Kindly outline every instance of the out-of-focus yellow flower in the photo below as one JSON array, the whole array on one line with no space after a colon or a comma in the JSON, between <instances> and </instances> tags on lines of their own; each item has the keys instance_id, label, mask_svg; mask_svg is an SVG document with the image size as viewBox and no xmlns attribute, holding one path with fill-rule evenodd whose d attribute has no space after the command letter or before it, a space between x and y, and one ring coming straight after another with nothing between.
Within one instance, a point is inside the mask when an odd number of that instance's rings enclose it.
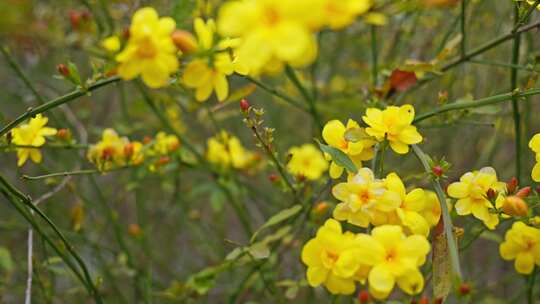
<instances>
[{"instance_id":1,"label":"out-of-focus yellow flower","mask_svg":"<svg viewBox=\"0 0 540 304\"><path fill-rule=\"evenodd\" d=\"M447 191L450 197L458 199L455 205L456 212L460 215L467 215L472 213L474 217L481 220L490 229L494 229L499 222L499 218L497 214L490 212L490 208L495 208L486 196L489 189L499 192L505 191L506 187L505 183L499 182L495 171L492 167L485 167L478 171L468 172L461 177L459 182L455 182L450 184Z\"/></svg>"},{"instance_id":2,"label":"out-of-focus yellow flower","mask_svg":"<svg viewBox=\"0 0 540 304\"><path fill-rule=\"evenodd\" d=\"M382 26L387 24L388 23L388 19L384 14L376 12L372 12L365 15L364 16L364 21L367 23L378 26Z\"/></svg>"},{"instance_id":3,"label":"out-of-focus yellow flower","mask_svg":"<svg viewBox=\"0 0 540 304\"><path fill-rule=\"evenodd\" d=\"M418 268L425 263L426 256L430 250L430 245L426 238L420 235L412 235L407 237L400 226L388 225L373 228L371 235L363 234L357 235L356 239L361 245L361 249L357 257L361 263L372 267L368 276L369 288L372 295L379 299L384 299L390 294L396 283L404 291L408 294L413 295L420 293L424 285L424 279Z\"/></svg>"},{"instance_id":4,"label":"out-of-focus yellow flower","mask_svg":"<svg viewBox=\"0 0 540 304\"><path fill-rule=\"evenodd\" d=\"M208 139L207 144L207 149L206 158L212 163L220 165L224 167L232 167L236 169L245 169L254 161L255 157L254 153L245 149L238 138L230 134L225 131L221 131L218 135Z\"/></svg>"},{"instance_id":5,"label":"out-of-focus yellow flower","mask_svg":"<svg viewBox=\"0 0 540 304\"><path fill-rule=\"evenodd\" d=\"M229 93L229 87L227 77L236 71L243 74L244 70L232 59L228 51L225 50L228 46L227 40L223 43L218 43L220 49L216 50L211 50L214 46L215 24L212 18L205 23L202 19L198 18L194 22L194 28L198 38L198 50L201 52L207 52L211 53L208 58L195 59L188 64L183 75L183 81L186 86L196 89L196 94L195 96L198 101L203 101L207 100L214 90L219 101L225 100Z\"/></svg>"},{"instance_id":6,"label":"out-of-focus yellow flower","mask_svg":"<svg viewBox=\"0 0 540 304\"><path fill-rule=\"evenodd\" d=\"M380 142L388 139L391 148L398 154L406 154L409 150L409 145L419 143L422 141L422 137L418 132L415 126L411 125L414 119L415 113L413 106L409 105L404 105L400 107L394 106L390 106L383 110L372 108L367 108L365 117L364 115L362 120L370 126L366 129L366 133L374 137Z\"/></svg>"},{"instance_id":7,"label":"out-of-focus yellow flower","mask_svg":"<svg viewBox=\"0 0 540 304\"><path fill-rule=\"evenodd\" d=\"M373 218L376 210L380 214L393 211L399 206L401 202L399 194L387 191L384 181L375 179L373 172L368 168L361 168L356 175L348 177L348 182L340 183L333 187L332 192L333 196L342 202L336 206L333 212L333 217L338 220L345 220L352 224L362 227L368 227L370 223L379 220Z\"/></svg>"},{"instance_id":8,"label":"out-of-focus yellow flower","mask_svg":"<svg viewBox=\"0 0 540 304\"><path fill-rule=\"evenodd\" d=\"M157 133L150 151L151 154L166 155L176 150L180 147L180 142L176 135L171 134L167 134L161 131Z\"/></svg>"},{"instance_id":9,"label":"out-of-focus yellow flower","mask_svg":"<svg viewBox=\"0 0 540 304\"><path fill-rule=\"evenodd\" d=\"M373 0L343 0L339 1L331 0L317 0L312 2L313 7L311 12L305 12L308 14L312 14L313 19L317 19L315 25L318 26L328 25L332 30L340 29L353 23L358 15L362 14L368 11L372 5ZM318 17L317 10L319 10L321 16Z\"/></svg>"},{"instance_id":10,"label":"out-of-focus yellow flower","mask_svg":"<svg viewBox=\"0 0 540 304\"><path fill-rule=\"evenodd\" d=\"M375 145L376 141L365 133L364 129L360 127L356 121L349 119L346 127L340 120L334 120L327 122L322 131L322 136L327 144L335 148L339 149L350 157L357 167L361 167L361 161L365 161L373 158L374 154L373 146ZM334 162L331 162L330 169L330 176L333 178L339 178L345 169ZM350 139L346 138L347 131L354 132L353 136L357 138Z\"/></svg>"},{"instance_id":11,"label":"out-of-focus yellow flower","mask_svg":"<svg viewBox=\"0 0 540 304\"><path fill-rule=\"evenodd\" d=\"M536 182L540 182L540 134L535 134L532 138L529 143L529 145L530 149L536 153L536 163L532 170L531 175L532 179Z\"/></svg>"},{"instance_id":12,"label":"out-of-focus yellow flower","mask_svg":"<svg viewBox=\"0 0 540 304\"><path fill-rule=\"evenodd\" d=\"M104 49L108 51L108 52L115 53L120 50L121 46L120 38L118 36L114 35L106 38L101 41L101 45Z\"/></svg>"},{"instance_id":13,"label":"out-of-focus yellow flower","mask_svg":"<svg viewBox=\"0 0 540 304\"><path fill-rule=\"evenodd\" d=\"M49 119L39 114L30 119L28 123L24 124L12 129L11 133L12 135L12 143L16 145L25 146L32 146L36 148L16 148L18 160L17 164L19 167L24 165L29 156L34 163L40 163L42 160L42 156L41 151L37 148L43 146L46 141L45 137L55 135L57 130L49 127L45 127Z\"/></svg>"},{"instance_id":14,"label":"out-of-focus yellow flower","mask_svg":"<svg viewBox=\"0 0 540 304\"><path fill-rule=\"evenodd\" d=\"M400 204L393 213L388 214L388 223L401 225L408 234L419 234L427 237L429 234L429 225L427 221L420 213L425 207L425 195L423 189L418 188L414 189L408 193L406 191L405 186L399 176L395 173L389 173L385 179L386 187L388 191L399 194L400 200ZM384 219L384 214L379 216Z\"/></svg>"},{"instance_id":15,"label":"out-of-focus yellow flower","mask_svg":"<svg viewBox=\"0 0 540 304\"><path fill-rule=\"evenodd\" d=\"M144 161L145 157L145 156L142 149L143 148L143 144L142 143L137 141L134 141L129 143L124 146L124 156L126 157L126 161L134 165L138 165L142 163Z\"/></svg>"},{"instance_id":16,"label":"out-of-focus yellow flower","mask_svg":"<svg viewBox=\"0 0 540 304\"><path fill-rule=\"evenodd\" d=\"M533 0L528 0L526 1L530 4L528 5L534 5L535 1ZM540 10L540 6L539 4L536 8L539 10Z\"/></svg>"},{"instance_id":17,"label":"out-of-focus yellow flower","mask_svg":"<svg viewBox=\"0 0 540 304\"><path fill-rule=\"evenodd\" d=\"M291 157L287 164L287 168L290 173L296 176L304 177L310 180L318 180L324 172L328 169L328 164L321 151L311 144L305 144L299 147L291 147L288 152Z\"/></svg>"},{"instance_id":18,"label":"out-of-focus yellow flower","mask_svg":"<svg viewBox=\"0 0 540 304\"><path fill-rule=\"evenodd\" d=\"M129 140L125 137L121 137L112 129L107 129L103 130L101 141L98 142L90 147L86 157L102 171L106 171L115 167L126 166L126 158L125 147L129 144Z\"/></svg>"},{"instance_id":19,"label":"out-of-focus yellow flower","mask_svg":"<svg viewBox=\"0 0 540 304\"><path fill-rule=\"evenodd\" d=\"M357 272L361 271L362 266L358 260L360 256L358 250L360 245L355 239L355 235L350 232L343 233L340 223L332 219L328 219L325 223L317 232L316 237L308 241L303 247L301 257L303 263L307 265L307 279L310 286L315 287L322 284L333 294L352 294L355 290L355 276Z\"/></svg>"},{"instance_id":20,"label":"out-of-focus yellow flower","mask_svg":"<svg viewBox=\"0 0 540 304\"><path fill-rule=\"evenodd\" d=\"M531 227L521 222L515 222L510 230L507 231L505 237L505 241L500 245L499 250L501 257L506 260L516 260L514 265L517 272L523 274L529 274L533 271L535 264L540 267L540 229Z\"/></svg>"},{"instance_id":21,"label":"out-of-focus yellow flower","mask_svg":"<svg viewBox=\"0 0 540 304\"><path fill-rule=\"evenodd\" d=\"M155 10L149 6L138 10L133 16L130 28L130 36L126 46L123 51L116 56L116 60L120 63L118 70L118 74L125 80L129 80L141 75L145 84L152 88L156 88L166 86L169 79L169 75L178 70L179 64L176 56L177 50L171 37L176 25L173 19L169 17L160 18Z\"/></svg>"},{"instance_id":22,"label":"out-of-focus yellow flower","mask_svg":"<svg viewBox=\"0 0 540 304\"><path fill-rule=\"evenodd\" d=\"M528 212L528 206L526 202L520 197L515 195L508 196L502 195L498 195L496 202L496 207L501 209L504 214L511 216L526 216Z\"/></svg>"},{"instance_id":23,"label":"out-of-focus yellow flower","mask_svg":"<svg viewBox=\"0 0 540 304\"><path fill-rule=\"evenodd\" d=\"M294 65L300 65L310 63L315 57L317 46L314 38L309 28L307 18L313 10L313 3L309 1L285 1L263 0L247 0L245 1L230 1L224 4L220 9L217 23L220 34L226 37L237 37L241 38L240 44L236 50L238 55L250 70L250 73L258 74L272 58Z\"/></svg>"}]
</instances>

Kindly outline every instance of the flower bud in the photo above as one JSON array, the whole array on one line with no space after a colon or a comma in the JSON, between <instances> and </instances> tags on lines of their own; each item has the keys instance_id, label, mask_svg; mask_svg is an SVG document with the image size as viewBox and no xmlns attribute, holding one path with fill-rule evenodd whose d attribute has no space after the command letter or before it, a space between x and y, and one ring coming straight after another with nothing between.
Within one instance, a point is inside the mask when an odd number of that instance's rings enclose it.
<instances>
[{"instance_id":1,"label":"flower bud","mask_svg":"<svg viewBox=\"0 0 540 304\"><path fill-rule=\"evenodd\" d=\"M459 286L459 294L463 296L468 295L471 291L471 286L469 284L465 283L464 283Z\"/></svg>"},{"instance_id":2,"label":"flower bud","mask_svg":"<svg viewBox=\"0 0 540 304\"><path fill-rule=\"evenodd\" d=\"M525 198L529 195L531 191L531 187L528 186L523 188L518 191L517 190L516 196L517 196L523 199L524 198Z\"/></svg>"},{"instance_id":3,"label":"flower bud","mask_svg":"<svg viewBox=\"0 0 540 304\"><path fill-rule=\"evenodd\" d=\"M268 177L268 179L273 183L277 183L275 182L279 181L280 177L276 174L270 174Z\"/></svg>"},{"instance_id":4,"label":"flower bud","mask_svg":"<svg viewBox=\"0 0 540 304\"><path fill-rule=\"evenodd\" d=\"M506 186L507 188L507 193L511 193L510 194L514 193L517 187L518 183L518 181L516 177L512 177L510 181L508 181Z\"/></svg>"},{"instance_id":5,"label":"flower bud","mask_svg":"<svg viewBox=\"0 0 540 304\"><path fill-rule=\"evenodd\" d=\"M429 304L429 299L425 296L423 297L419 300L418 304Z\"/></svg>"},{"instance_id":6,"label":"flower bud","mask_svg":"<svg viewBox=\"0 0 540 304\"><path fill-rule=\"evenodd\" d=\"M63 128L58 130L56 135L58 139L65 141L71 139L71 134L70 130Z\"/></svg>"},{"instance_id":7,"label":"flower bud","mask_svg":"<svg viewBox=\"0 0 540 304\"><path fill-rule=\"evenodd\" d=\"M249 102L245 99L242 99L240 102L240 107L242 111L243 112L247 112L249 110L250 106Z\"/></svg>"},{"instance_id":8,"label":"flower bud","mask_svg":"<svg viewBox=\"0 0 540 304\"><path fill-rule=\"evenodd\" d=\"M438 165L432 167L432 172L435 176L440 177L443 175L444 171L442 167Z\"/></svg>"},{"instance_id":9,"label":"flower bud","mask_svg":"<svg viewBox=\"0 0 540 304\"><path fill-rule=\"evenodd\" d=\"M368 292L364 290L363 290L359 292L358 296L358 300L360 304L365 304L369 303L370 297Z\"/></svg>"},{"instance_id":10,"label":"flower bud","mask_svg":"<svg viewBox=\"0 0 540 304\"><path fill-rule=\"evenodd\" d=\"M487 198L491 200L496 198L497 194L497 193L494 189L490 188L486 193Z\"/></svg>"},{"instance_id":11,"label":"flower bud","mask_svg":"<svg viewBox=\"0 0 540 304\"><path fill-rule=\"evenodd\" d=\"M323 201L321 202L320 202L314 207L313 212L316 215L321 215L323 214L328 210L330 206L327 202Z\"/></svg>"},{"instance_id":12,"label":"flower bud","mask_svg":"<svg viewBox=\"0 0 540 304\"><path fill-rule=\"evenodd\" d=\"M185 54L190 54L196 51L198 47L197 42L194 36L190 32L176 29L171 35L171 37L173 41L177 48Z\"/></svg>"},{"instance_id":13,"label":"flower bud","mask_svg":"<svg viewBox=\"0 0 540 304\"><path fill-rule=\"evenodd\" d=\"M509 196L505 198L505 199L502 206L502 210L505 214L513 216L523 216L527 215L528 211L528 207L525 201L521 198L517 196Z\"/></svg>"},{"instance_id":14,"label":"flower bud","mask_svg":"<svg viewBox=\"0 0 540 304\"><path fill-rule=\"evenodd\" d=\"M70 74L70 72L67 66L66 65L61 63L57 65L57 70L61 76L68 77Z\"/></svg>"},{"instance_id":15,"label":"flower bud","mask_svg":"<svg viewBox=\"0 0 540 304\"><path fill-rule=\"evenodd\" d=\"M149 136L144 136L143 140L143 144L149 144L152 140L153 139Z\"/></svg>"},{"instance_id":16,"label":"flower bud","mask_svg":"<svg viewBox=\"0 0 540 304\"><path fill-rule=\"evenodd\" d=\"M161 156L156 163L156 165L161 166L165 165L171 161L170 157L166 156Z\"/></svg>"},{"instance_id":17,"label":"flower bud","mask_svg":"<svg viewBox=\"0 0 540 304\"><path fill-rule=\"evenodd\" d=\"M137 237L141 235L142 231L139 225L137 224L130 224L128 227L128 233L132 236Z\"/></svg>"},{"instance_id":18,"label":"flower bud","mask_svg":"<svg viewBox=\"0 0 540 304\"><path fill-rule=\"evenodd\" d=\"M129 143L125 145L123 150L124 154L124 156L129 158L130 157L133 155L134 151L134 145L133 143Z\"/></svg>"},{"instance_id":19,"label":"flower bud","mask_svg":"<svg viewBox=\"0 0 540 304\"><path fill-rule=\"evenodd\" d=\"M122 37L126 40L130 38L130 32L129 27L124 27L122 31Z\"/></svg>"}]
</instances>

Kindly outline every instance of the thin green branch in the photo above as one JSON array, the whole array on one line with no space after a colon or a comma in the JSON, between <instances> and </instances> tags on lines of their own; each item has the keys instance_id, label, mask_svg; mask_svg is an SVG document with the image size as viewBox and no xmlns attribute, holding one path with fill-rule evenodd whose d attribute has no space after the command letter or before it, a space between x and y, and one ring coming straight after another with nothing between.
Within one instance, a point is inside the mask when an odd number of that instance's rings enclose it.
<instances>
[{"instance_id":1,"label":"thin green branch","mask_svg":"<svg viewBox=\"0 0 540 304\"><path fill-rule=\"evenodd\" d=\"M512 92L488 97L472 101L467 101L450 103L440 107L434 109L425 113L418 115L413 122L415 124L419 122L437 115L447 112L467 109L481 107L499 103L512 100L514 98L519 98L537 95L540 94L540 88L536 88L518 92Z\"/></svg>"},{"instance_id":2,"label":"thin green branch","mask_svg":"<svg viewBox=\"0 0 540 304\"><path fill-rule=\"evenodd\" d=\"M486 60L479 60L473 59L468 62L472 63L490 66L505 68L514 68L520 70L528 71L533 72L540 73L540 70L535 69L531 67L523 66L525 65L514 64L502 62Z\"/></svg>"},{"instance_id":3,"label":"thin green branch","mask_svg":"<svg viewBox=\"0 0 540 304\"><path fill-rule=\"evenodd\" d=\"M26 86L32 93L38 102L40 104L44 104L46 102L42 96L38 93L36 88L34 86L30 80L22 70L18 63L14 60L6 47L0 47L0 51L9 65L12 69L23 82Z\"/></svg>"},{"instance_id":4,"label":"thin green branch","mask_svg":"<svg viewBox=\"0 0 540 304\"><path fill-rule=\"evenodd\" d=\"M272 88L261 82L249 76L245 75L240 75L244 78L257 86L267 92L297 108L305 112L309 111L299 102L281 92L276 89Z\"/></svg>"},{"instance_id":5,"label":"thin green branch","mask_svg":"<svg viewBox=\"0 0 540 304\"><path fill-rule=\"evenodd\" d=\"M378 73L378 57L377 36L377 30L375 25L372 25L370 29L371 45L371 53L372 59L371 57L372 71L372 83L373 87L377 87Z\"/></svg>"},{"instance_id":6,"label":"thin green branch","mask_svg":"<svg viewBox=\"0 0 540 304\"><path fill-rule=\"evenodd\" d=\"M0 129L0 137L6 134L11 130L23 122L27 119L32 117L38 114L42 113L78 98L87 94L97 89L120 80L120 78L116 76L99 80L85 88L79 88L67 94L47 102L39 106L34 108L30 108L25 112L9 123Z\"/></svg>"},{"instance_id":7,"label":"thin green branch","mask_svg":"<svg viewBox=\"0 0 540 304\"><path fill-rule=\"evenodd\" d=\"M461 56L464 57L466 56L466 43L467 39L466 30L466 17L467 0L462 0L461 3L460 27L461 31L461 36L462 34L460 48L461 52Z\"/></svg>"},{"instance_id":8,"label":"thin green branch","mask_svg":"<svg viewBox=\"0 0 540 304\"><path fill-rule=\"evenodd\" d=\"M89 169L70 171L59 172L42 175L36 176L23 175L22 174L21 179L28 180L38 180L55 177L63 177L68 176L85 175L102 174L104 175L110 172L117 171L129 168L131 168L134 166L122 166L124 167L120 167L105 171L101 171L96 169Z\"/></svg>"},{"instance_id":9,"label":"thin green branch","mask_svg":"<svg viewBox=\"0 0 540 304\"><path fill-rule=\"evenodd\" d=\"M530 276L529 279L527 289L527 296L528 304L534 304L534 291L535 281L538 270L538 266L535 265L533 271Z\"/></svg>"},{"instance_id":10,"label":"thin green branch","mask_svg":"<svg viewBox=\"0 0 540 304\"><path fill-rule=\"evenodd\" d=\"M527 22L530 16L540 3L540 0L536 0L529 8L525 14L520 18L519 18L519 14L516 15L516 23L513 29L514 31Z\"/></svg>"},{"instance_id":11,"label":"thin green branch","mask_svg":"<svg viewBox=\"0 0 540 304\"><path fill-rule=\"evenodd\" d=\"M289 66L287 65L285 69L286 74L289 79L293 84L299 91L307 103L309 108L310 113L317 127L318 133L322 132L323 127L321 118L316 106L314 98L310 95L307 89L303 86L301 82L297 76L295 71Z\"/></svg>"},{"instance_id":12,"label":"thin green branch","mask_svg":"<svg viewBox=\"0 0 540 304\"><path fill-rule=\"evenodd\" d=\"M441 207L444 229L446 236L449 251L450 259L452 266L454 274L461 280L462 276L460 264L459 259L459 254L458 249L454 235L453 230L453 226L450 214L448 208L446 204L446 197L438 179L431 178L431 182L432 186L436 193ZM429 164L428 157L421 149L418 145L412 145L413 151L423 166L426 173L431 174L431 168Z\"/></svg>"},{"instance_id":13,"label":"thin green branch","mask_svg":"<svg viewBox=\"0 0 540 304\"><path fill-rule=\"evenodd\" d=\"M522 160L521 149L521 122L520 111L517 97L513 96L512 99L512 107L514 127L515 139L514 144L516 156L515 169L515 175L520 182L521 180L521 164ZM513 44L511 62L512 65L519 65L519 60L521 40L521 36L522 35L518 34L514 37ZM518 87L518 69L514 68L511 68L511 86L510 90L513 91ZM515 10L516 28L519 27L519 6L517 2L515 5Z\"/></svg>"}]
</instances>

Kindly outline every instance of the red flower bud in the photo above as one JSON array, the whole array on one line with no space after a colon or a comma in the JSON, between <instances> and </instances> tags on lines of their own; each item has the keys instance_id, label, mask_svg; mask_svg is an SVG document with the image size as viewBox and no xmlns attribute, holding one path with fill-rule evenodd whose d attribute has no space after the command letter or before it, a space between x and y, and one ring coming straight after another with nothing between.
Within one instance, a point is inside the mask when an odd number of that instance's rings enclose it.
<instances>
[{"instance_id":1,"label":"red flower bud","mask_svg":"<svg viewBox=\"0 0 540 304\"><path fill-rule=\"evenodd\" d=\"M358 296L358 300L360 303L361 304L365 304L369 302L370 298L369 293L367 291L363 290L359 292Z\"/></svg>"},{"instance_id":2,"label":"red flower bud","mask_svg":"<svg viewBox=\"0 0 540 304\"><path fill-rule=\"evenodd\" d=\"M270 174L268 177L269 180L273 183L277 182L278 180L279 182L280 177L276 174Z\"/></svg>"},{"instance_id":3,"label":"red flower bud","mask_svg":"<svg viewBox=\"0 0 540 304\"><path fill-rule=\"evenodd\" d=\"M127 38L128 40L130 36L130 32L129 27L125 27L124 29L123 27L122 33L122 37L127 40Z\"/></svg>"},{"instance_id":4,"label":"red flower bud","mask_svg":"<svg viewBox=\"0 0 540 304\"><path fill-rule=\"evenodd\" d=\"M70 139L71 135L69 130L64 128L58 130L56 135L58 139L62 140L66 140Z\"/></svg>"},{"instance_id":5,"label":"red flower bud","mask_svg":"<svg viewBox=\"0 0 540 304\"><path fill-rule=\"evenodd\" d=\"M512 177L510 181L508 182L507 183L506 188L507 186L507 191L509 194L514 193L518 185L518 181L516 177Z\"/></svg>"},{"instance_id":6,"label":"red flower bud","mask_svg":"<svg viewBox=\"0 0 540 304\"><path fill-rule=\"evenodd\" d=\"M486 193L486 195L488 199L492 199L496 198L497 194L497 193L494 189L490 188Z\"/></svg>"},{"instance_id":7,"label":"red flower bud","mask_svg":"<svg viewBox=\"0 0 540 304\"><path fill-rule=\"evenodd\" d=\"M432 172L435 176L440 177L442 176L444 172L443 168L438 165L437 165L433 167L432 168Z\"/></svg>"},{"instance_id":8,"label":"red flower bud","mask_svg":"<svg viewBox=\"0 0 540 304\"><path fill-rule=\"evenodd\" d=\"M57 70L61 76L68 77L70 74L70 72L67 66L66 65L61 63L57 65Z\"/></svg>"},{"instance_id":9,"label":"red flower bud","mask_svg":"<svg viewBox=\"0 0 540 304\"><path fill-rule=\"evenodd\" d=\"M529 195L531 191L531 187L527 186L528 187L521 188L518 192L517 190L516 196L520 197L521 198L525 198Z\"/></svg>"},{"instance_id":10,"label":"red flower bud","mask_svg":"<svg viewBox=\"0 0 540 304\"><path fill-rule=\"evenodd\" d=\"M250 106L249 102L245 99L242 99L240 102L240 107L243 112L247 112L250 107Z\"/></svg>"},{"instance_id":11,"label":"red flower bud","mask_svg":"<svg viewBox=\"0 0 540 304\"><path fill-rule=\"evenodd\" d=\"M469 294L471 291L471 286L469 284L465 283L464 283L459 286L459 294L464 296Z\"/></svg>"},{"instance_id":12,"label":"red flower bud","mask_svg":"<svg viewBox=\"0 0 540 304\"><path fill-rule=\"evenodd\" d=\"M423 297L419 300L418 304L429 304L429 299L425 296Z\"/></svg>"},{"instance_id":13,"label":"red flower bud","mask_svg":"<svg viewBox=\"0 0 540 304\"><path fill-rule=\"evenodd\" d=\"M442 304L443 303L443 299L442 298L438 298L434 300L433 303L434 304Z\"/></svg>"}]
</instances>

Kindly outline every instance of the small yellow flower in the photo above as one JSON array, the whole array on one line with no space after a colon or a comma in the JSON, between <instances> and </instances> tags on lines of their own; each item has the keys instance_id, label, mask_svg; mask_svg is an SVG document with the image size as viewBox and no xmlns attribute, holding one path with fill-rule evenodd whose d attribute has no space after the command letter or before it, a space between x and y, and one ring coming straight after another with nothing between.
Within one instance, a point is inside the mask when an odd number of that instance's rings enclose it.
<instances>
[{"instance_id":1,"label":"small yellow flower","mask_svg":"<svg viewBox=\"0 0 540 304\"><path fill-rule=\"evenodd\" d=\"M531 227L521 222L515 222L510 230L507 231L505 237L505 241L500 245L499 250L501 257L506 260L511 260L515 259L515 268L518 273L525 274L529 274L533 271L535 264L540 267L540 229Z\"/></svg>"},{"instance_id":2,"label":"small yellow flower","mask_svg":"<svg viewBox=\"0 0 540 304\"><path fill-rule=\"evenodd\" d=\"M253 73L257 74L271 61L275 59L294 65L306 64L311 62L315 57L317 47L314 37L310 31L306 17L313 11L313 4L307 1L247 0L245 1L230 1L224 4L219 11L217 24L219 33L226 37L241 38L241 42L236 50L238 55L250 70Z\"/></svg>"},{"instance_id":3,"label":"small yellow flower","mask_svg":"<svg viewBox=\"0 0 540 304\"><path fill-rule=\"evenodd\" d=\"M32 118L31 118L27 124L23 124L11 130L13 144L23 146L32 146L36 148L16 148L18 160L17 164L19 167L24 165L29 156L34 163L40 163L42 160L42 156L41 151L37 148L43 146L46 141L45 137L55 135L57 130L49 127L45 127L49 119L39 114Z\"/></svg>"},{"instance_id":4,"label":"small yellow flower","mask_svg":"<svg viewBox=\"0 0 540 304\"><path fill-rule=\"evenodd\" d=\"M368 11L372 5L373 0L343 0L339 1L331 0L320 0L318 1L313 1L316 8L321 11L321 16L317 18L320 25L328 25L332 30L340 29L353 23L358 15L362 14Z\"/></svg>"},{"instance_id":5,"label":"small yellow flower","mask_svg":"<svg viewBox=\"0 0 540 304\"><path fill-rule=\"evenodd\" d=\"M461 177L459 182L455 182L450 184L447 191L450 197L458 199L455 205L456 212L460 215L467 215L472 213L474 217L481 220L490 229L494 229L499 222L499 218L497 214L490 212L490 208L495 208L486 196L488 190L493 189L494 191L501 192L505 191L506 187L505 183L499 182L495 171L492 167L485 167L478 171L468 172Z\"/></svg>"},{"instance_id":6,"label":"small yellow flower","mask_svg":"<svg viewBox=\"0 0 540 304\"><path fill-rule=\"evenodd\" d=\"M304 177L310 180L318 180L328 168L328 164L321 151L311 144L305 144L299 147L292 147L288 152L291 156L291 158L287 165L287 168L290 173L296 176Z\"/></svg>"},{"instance_id":7,"label":"small yellow flower","mask_svg":"<svg viewBox=\"0 0 540 304\"><path fill-rule=\"evenodd\" d=\"M540 134L535 134L532 138L529 143L529 146L532 151L536 153L536 163L532 170L531 175L532 179L536 182L540 182Z\"/></svg>"},{"instance_id":8,"label":"small yellow flower","mask_svg":"<svg viewBox=\"0 0 540 304\"><path fill-rule=\"evenodd\" d=\"M505 215L514 216L526 216L528 213L528 205L523 199L518 196L514 195L509 196L499 195L496 201L496 207L501 209Z\"/></svg>"},{"instance_id":9,"label":"small yellow flower","mask_svg":"<svg viewBox=\"0 0 540 304\"><path fill-rule=\"evenodd\" d=\"M229 86L227 76L231 75L234 71L245 74L242 68L233 59L226 49L229 45L231 41L218 42L218 50L211 50L214 46L215 24L212 18L205 23L200 17L194 20L194 28L198 38L198 51L211 53L208 58L195 59L188 64L183 75L183 81L185 85L196 90L195 96L198 102L207 100L214 90L219 101L224 101L227 97L229 93Z\"/></svg>"},{"instance_id":10,"label":"small yellow flower","mask_svg":"<svg viewBox=\"0 0 540 304\"><path fill-rule=\"evenodd\" d=\"M419 294L422 290L424 285L424 279L418 268L425 263L427 254L430 250L430 245L426 238L420 235L412 235L407 237L400 226L388 225L373 228L371 235L363 234L357 235L356 239L361 245L361 249L357 257L360 263L368 265L372 267L368 276L369 288L372 295L379 299L384 299L390 294L396 283L402 290L411 295Z\"/></svg>"},{"instance_id":11,"label":"small yellow flower","mask_svg":"<svg viewBox=\"0 0 540 304\"><path fill-rule=\"evenodd\" d=\"M375 179L373 172L368 168L361 168L356 175L349 177L347 182L340 183L333 187L332 192L333 196L341 201L334 210L333 217L338 220L345 220L354 225L362 227L368 227L370 223L380 221L374 216L394 211L400 205L401 201L399 194L392 192L386 190L384 181Z\"/></svg>"},{"instance_id":12,"label":"small yellow flower","mask_svg":"<svg viewBox=\"0 0 540 304\"><path fill-rule=\"evenodd\" d=\"M125 137L121 137L112 129L105 129L102 134L102 137L100 141L90 147L87 154L89 161L96 165L99 170L106 171L116 167L118 167L126 165L126 152L125 147L129 144L129 140ZM132 154L128 152L127 154Z\"/></svg>"},{"instance_id":13,"label":"small yellow flower","mask_svg":"<svg viewBox=\"0 0 540 304\"><path fill-rule=\"evenodd\" d=\"M101 45L104 49L111 53L115 53L120 50L121 46L120 38L118 36L114 35L112 36L110 36L102 40Z\"/></svg>"},{"instance_id":14,"label":"small yellow flower","mask_svg":"<svg viewBox=\"0 0 540 304\"><path fill-rule=\"evenodd\" d=\"M363 121L369 126L366 130L367 134L374 137L380 142L388 139L391 148L398 154L406 154L409 150L409 145L421 143L422 137L418 132L415 126L411 125L414 119L415 113L413 106L409 105L404 105L400 107L394 106L390 106L383 110L372 108L367 108L365 117L363 115Z\"/></svg>"},{"instance_id":15,"label":"small yellow flower","mask_svg":"<svg viewBox=\"0 0 540 304\"><path fill-rule=\"evenodd\" d=\"M386 188L391 192L399 194L400 200L400 205L396 208L395 212L389 214L389 223L403 226L408 234L419 234L427 237L429 234L429 225L426 219L420 214L425 207L425 194L423 189L417 188L407 193L404 184L398 175L394 173L389 173L385 180Z\"/></svg>"},{"instance_id":16,"label":"small yellow flower","mask_svg":"<svg viewBox=\"0 0 540 304\"><path fill-rule=\"evenodd\" d=\"M424 191L425 195L425 202L423 210L419 213L424 217L430 227L433 227L437 225L440 219L442 213L441 210L441 206L437 196L435 192L431 191ZM447 206L449 205L447 202Z\"/></svg>"},{"instance_id":17,"label":"small yellow flower","mask_svg":"<svg viewBox=\"0 0 540 304\"><path fill-rule=\"evenodd\" d=\"M158 132L154 140L151 150L152 154L165 155L178 149L180 145L180 142L176 135L171 134L167 134L164 132Z\"/></svg>"},{"instance_id":18,"label":"small yellow flower","mask_svg":"<svg viewBox=\"0 0 540 304\"><path fill-rule=\"evenodd\" d=\"M307 265L307 279L310 286L316 287L322 284L333 294L352 294L355 290L355 277L357 272L361 270L361 265L358 260L359 256L358 250L360 245L355 239L355 234L348 232L343 233L340 223L332 219L328 219L325 223L317 232L316 237L308 241L303 247L301 257L303 263Z\"/></svg>"},{"instance_id":19,"label":"small yellow flower","mask_svg":"<svg viewBox=\"0 0 540 304\"><path fill-rule=\"evenodd\" d=\"M224 167L228 167L230 166L236 169L244 169L254 162L255 157L254 153L245 149L238 138L230 134L225 131L221 131L221 133L207 140L207 149L206 158L212 163L220 165Z\"/></svg>"},{"instance_id":20,"label":"small yellow flower","mask_svg":"<svg viewBox=\"0 0 540 304\"><path fill-rule=\"evenodd\" d=\"M338 120L334 120L327 122L322 131L322 136L327 144L335 148L339 149L350 157L357 167L361 167L361 161L365 161L373 158L374 154L373 146L375 145L376 141L365 133L364 129L360 127L356 121L349 119L346 126ZM334 162L331 162L330 169L330 176L333 178L339 178L345 169ZM360 137L353 140L349 140L345 137L348 131L353 132L355 137Z\"/></svg>"},{"instance_id":21,"label":"small yellow flower","mask_svg":"<svg viewBox=\"0 0 540 304\"><path fill-rule=\"evenodd\" d=\"M118 70L118 74L125 80L130 80L141 74L144 83L152 88L156 88L166 86L169 79L169 75L178 70L179 64L176 56L177 50L171 37L176 25L174 20L169 17L160 18L155 10L149 7L145 7L135 12L130 29L130 37L124 50L116 56L116 60L120 63Z\"/></svg>"}]
</instances>

